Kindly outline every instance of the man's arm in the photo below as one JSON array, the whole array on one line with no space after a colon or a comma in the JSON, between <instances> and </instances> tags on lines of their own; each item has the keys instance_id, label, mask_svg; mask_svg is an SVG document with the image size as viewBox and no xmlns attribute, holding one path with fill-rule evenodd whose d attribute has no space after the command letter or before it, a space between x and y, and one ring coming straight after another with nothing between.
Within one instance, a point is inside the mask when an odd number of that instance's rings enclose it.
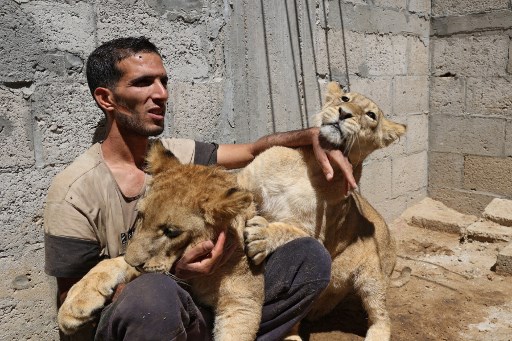
<instances>
[{"instance_id":1,"label":"man's arm","mask_svg":"<svg viewBox=\"0 0 512 341\"><path fill-rule=\"evenodd\" d=\"M245 166L250 162L259 154L269 148L274 146L297 147L311 145L321 168L328 181L333 178L333 165L339 168L344 175L347 182L345 193L357 188L356 182L353 176L352 167L347 157L337 150L326 151L320 146L319 139L319 128L308 128L310 129L299 130L281 133L277 133L265 136L252 143L246 144L223 144L219 146L217 153L217 163L229 169L238 168Z\"/></svg>"}]
</instances>

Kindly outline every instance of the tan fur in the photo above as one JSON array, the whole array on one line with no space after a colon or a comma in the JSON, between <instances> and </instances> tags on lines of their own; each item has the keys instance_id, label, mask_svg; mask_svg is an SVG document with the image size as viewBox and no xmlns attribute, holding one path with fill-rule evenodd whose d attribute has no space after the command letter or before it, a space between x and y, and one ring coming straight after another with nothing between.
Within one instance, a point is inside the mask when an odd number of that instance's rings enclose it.
<instances>
[{"instance_id":1,"label":"tan fur","mask_svg":"<svg viewBox=\"0 0 512 341\"><path fill-rule=\"evenodd\" d=\"M254 340L260 323L263 300L263 277L259 267L249 263L243 250L243 230L247 219L252 218L255 212L251 193L238 187L235 176L219 168L194 165L182 165L164 149L160 143L155 143L148 157L149 170L153 176L150 190L139 206L140 217L134 237L130 242L125 256L103 261L90 271L83 279L73 286L58 315L59 327L65 332L70 333L92 318L95 311L104 306L106 300L111 296L116 285L127 282L142 272L167 272L186 249L202 241L216 238L221 230L227 229L227 245L236 244L236 249L230 259L212 274L188 281L193 296L203 304L214 307L215 315L214 340Z\"/></svg>"},{"instance_id":2,"label":"tan fur","mask_svg":"<svg viewBox=\"0 0 512 341\"><path fill-rule=\"evenodd\" d=\"M331 283L315 303L308 317L313 319L321 317L333 309L347 293L355 290L361 297L371 324L365 340L381 341L390 340L390 322L385 303L386 290L389 284L389 277L393 271L396 259L395 243L383 218L360 194L354 193L347 198L342 195L343 176L338 169L332 181L326 181L310 147L294 148L274 147L261 154L249 165L238 174L238 181L241 186L254 193L261 217L252 219L245 232L247 253L257 265L261 263L267 255L286 242L302 236L312 236L322 242L333 257ZM344 93L338 83L329 83L325 103L321 112L317 115L316 120L325 147L345 150L354 166L354 172L358 182L361 174L363 160L373 151L388 145L405 133L405 126L386 119L379 108L370 100L358 93ZM402 278L392 284L399 285L405 283L408 269Z\"/></svg>"}]
</instances>

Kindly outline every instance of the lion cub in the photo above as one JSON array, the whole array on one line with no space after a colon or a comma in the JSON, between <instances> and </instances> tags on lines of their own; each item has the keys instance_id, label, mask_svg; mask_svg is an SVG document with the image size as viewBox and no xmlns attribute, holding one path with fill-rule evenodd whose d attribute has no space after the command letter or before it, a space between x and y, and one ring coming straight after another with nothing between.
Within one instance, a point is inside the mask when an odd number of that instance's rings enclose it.
<instances>
[{"instance_id":1,"label":"lion cub","mask_svg":"<svg viewBox=\"0 0 512 341\"><path fill-rule=\"evenodd\" d=\"M385 304L386 290L390 282L389 277L393 271L396 260L395 243L383 218L359 193L353 193L348 197L342 196L343 175L338 171L330 182L326 181L323 173L316 160L311 147L304 147L297 149L274 147L261 154L238 174L238 184L254 193L260 216L251 220L245 232L246 246L248 254L256 264L261 263L267 255L286 242L302 236L312 236L322 242L332 257L332 272L330 284L313 306L308 318L316 319L330 312L349 292L354 291L360 296L369 317L370 326L365 340L381 341L390 340L390 321ZM387 146L405 133L405 126L386 119L379 108L370 100L358 93L344 93L338 83L332 82L328 84L324 107L316 117L316 126L320 127L320 137L325 147L342 149L353 164L356 181L360 180L363 160L374 150ZM411 269L406 269L402 277L390 283L399 286L406 282Z\"/></svg>"},{"instance_id":2,"label":"lion cub","mask_svg":"<svg viewBox=\"0 0 512 341\"><path fill-rule=\"evenodd\" d=\"M213 307L215 313L214 340L254 340L259 327L264 296L263 276L260 267L249 263L245 255L242 235L246 220L252 218L255 212L251 193L238 187L235 176L219 168L196 165L183 165L157 141L148 155L149 170L153 177L149 191L138 207L140 214L135 233L127 248L125 256L102 261L82 279L72 287L58 314L59 327L66 333L72 333L85 323L94 318L94 312L102 308L118 284L127 282L144 272L167 272L188 247L209 239L215 239L221 230L227 230L226 244L237 246L231 257L212 274L189 280L191 294L203 304Z\"/></svg>"}]
</instances>

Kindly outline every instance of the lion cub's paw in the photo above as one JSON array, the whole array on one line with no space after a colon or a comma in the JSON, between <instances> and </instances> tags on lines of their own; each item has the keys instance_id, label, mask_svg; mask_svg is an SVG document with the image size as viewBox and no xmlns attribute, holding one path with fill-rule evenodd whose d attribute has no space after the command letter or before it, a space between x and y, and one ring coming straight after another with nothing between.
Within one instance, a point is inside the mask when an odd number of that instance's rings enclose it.
<instances>
[{"instance_id":1,"label":"lion cub's paw","mask_svg":"<svg viewBox=\"0 0 512 341\"><path fill-rule=\"evenodd\" d=\"M246 222L246 226L244 230L244 237L247 256L257 265L262 263L270 252L268 249L268 243L267 239L268 235L267 227L269 222L264 218L260 216L256 216Z\"/></svg>"},{"instance_id":2,"label":"lion cub's paw","mask_svg":"<svg viewBox=\"0 0 512 341\"><path fill-rule=\"evenodd\" d=\"M67 296L58 313L58 323L61 330L66 334L73 334L86 323L93 320L98 312L102 309L109 298L113 295L115 286L117 285L117 278L106 273L94 273L88 275L74 285L69 291Z\"/></svg>"}]
</instances>

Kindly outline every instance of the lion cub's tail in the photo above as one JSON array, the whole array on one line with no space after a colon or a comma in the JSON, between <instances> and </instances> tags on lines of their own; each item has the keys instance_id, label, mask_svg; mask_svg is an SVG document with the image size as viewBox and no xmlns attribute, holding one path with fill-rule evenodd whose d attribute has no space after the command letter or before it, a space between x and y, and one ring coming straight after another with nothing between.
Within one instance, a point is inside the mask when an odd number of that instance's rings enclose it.
<instances>
[{"instance_id":1,"label":"lion cub's tail","mask_svg":"<svg viewBox=\"0 0 512 341\"><path fill-rule=\"evenodd\" d=\"M409 282L411 275L412 270L408 267L404 267L401 272L399 276L396 278L390 278L389 286L397 288L402 286Z\"/></svg>"}]
</instances>

